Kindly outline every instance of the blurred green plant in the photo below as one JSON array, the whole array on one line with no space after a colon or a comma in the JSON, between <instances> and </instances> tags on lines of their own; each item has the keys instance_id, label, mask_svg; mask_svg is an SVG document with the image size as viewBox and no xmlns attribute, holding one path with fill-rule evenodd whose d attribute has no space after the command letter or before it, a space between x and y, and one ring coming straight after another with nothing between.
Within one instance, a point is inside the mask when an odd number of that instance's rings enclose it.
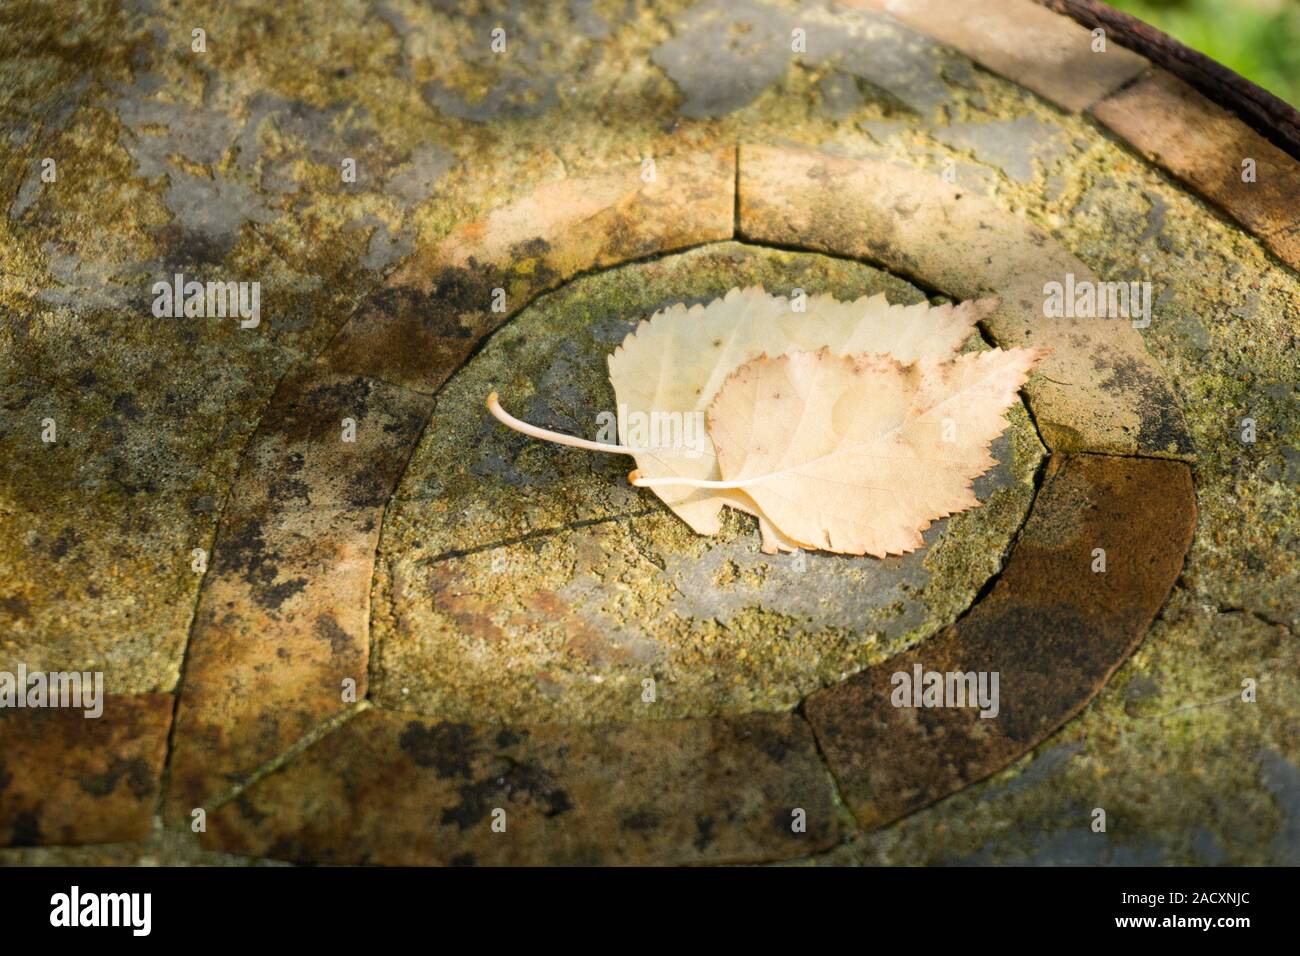
<instances>
[{"instance_id":1,"label":"blurred green plant","mask_svg":"<svg viewBox=\"0 0 1300 956\"><path fill-rule=\"evenodd\" d=\"M1112 6L1138 17L1188 46L1205 54L1293 105L1300 106L1300 0L1107 0Z\"/></svg>"}]
</instances>

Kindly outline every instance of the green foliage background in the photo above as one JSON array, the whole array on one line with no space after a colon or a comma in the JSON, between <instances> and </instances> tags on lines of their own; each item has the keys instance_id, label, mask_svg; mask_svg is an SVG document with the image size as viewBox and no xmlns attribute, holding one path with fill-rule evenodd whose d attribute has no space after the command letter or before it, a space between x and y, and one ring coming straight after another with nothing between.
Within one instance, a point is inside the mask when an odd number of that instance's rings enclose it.
<instances>
[{"instance_id":1,"label":"green foliage background","mask_svg":"<svg viewBox=\"0 0 1300 956\"><path fill-rule=\"evenodd\" d=\"M1300 104L1300 0L1108 0L1112 6L1136 16L1174 37L1186 45L1204 53L1295 106Z\"/></svg>"}]
</instances>

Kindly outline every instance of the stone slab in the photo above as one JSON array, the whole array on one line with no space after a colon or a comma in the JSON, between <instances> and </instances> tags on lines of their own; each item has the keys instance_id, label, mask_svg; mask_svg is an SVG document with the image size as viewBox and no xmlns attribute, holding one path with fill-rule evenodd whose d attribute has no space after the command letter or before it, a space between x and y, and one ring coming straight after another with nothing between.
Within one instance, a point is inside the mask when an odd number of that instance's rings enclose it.
<instances>
[{"instance_id":1,"label":"stone slab","mask_svg":"<svg viewBox=\"0 0 1300 956\"><path fill-rule=\"evenodd\" d=\"M0 709L0 847L102 843L143 839L149 832L158 797L174 703L170 694L106 695L101 716L89 719L81 708Z\"/></svg>"},{"instance_id":2,"label":"stone slab","mask_svg":"<svg viewBox=\"0 0 1300 956\"><path fill-rule=\"evenodd\" d=\"M625 865L758 862L802 855L834 845L840 832L828 778L806 723L789 714L582 728L539 727L528 729L432 722L397 712L366 710L210 816L204 846L240 854L333 864ZM798 833L792 825L801 809L806 828ZM504 820L505 832L493 831L494 820Z\"/></svg>"},{"instance_id":3,"label":"stone slab","mask_svg":"<svg viewBox=\"0 0 1300 956\"><path fill-rule=\"evenodd\" d=\"M1224 210L1262 240L1281 259L1300 270L1300 162L1273 145L1241 121L1168 72L1159 71L1095 105L1091 111L1096 118L1150 160L1167 169ZM1254 182L1243 182L1243 161L1254 159Z\"/></svg>"},{"instance_id":4,"label":"stone slab","mask_svg":"<svg viewBox=\"0 0 1300 956\"><path fill-rule=\"evenodd\" d=\"M370 586L382 508L247 512L228 515L221 529L196 614L184 676L168 803L170 812L181 817L244 780L260 766L278 756L307 733L347 707L345 680L355 682L353 701L364 699L368 684Z\"/></svg>"}]
</instances>

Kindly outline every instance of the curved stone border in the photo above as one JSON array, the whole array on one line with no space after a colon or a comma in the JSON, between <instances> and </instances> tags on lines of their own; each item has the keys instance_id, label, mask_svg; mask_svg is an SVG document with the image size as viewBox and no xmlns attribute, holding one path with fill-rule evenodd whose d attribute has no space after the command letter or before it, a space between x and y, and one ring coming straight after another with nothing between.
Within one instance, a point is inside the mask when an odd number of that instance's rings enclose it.
<instances>
[{"instance_id":1,"label":"curved stone border","mask_svg":"<svg viewBox=\"0 0 1300 956\"><path fill-rule=\"evenodd\" d=\"M987 776L1018 758L1079 712L1137 646L1179 575L1196 521L1190 468L1182 462L1103 456L1053 457L1020 537L993 589L953 626L916 648L809 698L804 709L846 801L864 828L884 825ZM918 666L924 671L999 674L1000 710L988 720L969 708L904 709L892 705L894 673L913 673ZM1094 571L1098 547L1105 552L1105 572Z\"/></svg>"}]
</instances>

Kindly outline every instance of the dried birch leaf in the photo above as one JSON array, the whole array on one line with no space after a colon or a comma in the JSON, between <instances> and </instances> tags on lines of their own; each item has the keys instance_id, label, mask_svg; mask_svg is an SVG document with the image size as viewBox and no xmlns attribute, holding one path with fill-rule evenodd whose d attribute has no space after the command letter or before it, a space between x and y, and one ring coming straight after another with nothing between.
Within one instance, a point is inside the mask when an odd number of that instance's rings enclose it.
<instances>
[{"instance_id":1,"label":"dried birch leaf","mask_svg":"<svg viewBox=\"0 0 1300 956\"><path fill-rule=\"evenodd\" d=\"M911 552L923 544L921 533L935 520L979 504L972 490L972 480L995 464L988 446L1006 427L1004 416L1040 353L1033 349L996 350L962 355L948 362L925 357L908 366L887 355L838 356L824 349L750 361L730 377L708 410L708 426L724 482L745 493L782 535L806 548L880 557Z\"/></svg>"}]
</instances>

